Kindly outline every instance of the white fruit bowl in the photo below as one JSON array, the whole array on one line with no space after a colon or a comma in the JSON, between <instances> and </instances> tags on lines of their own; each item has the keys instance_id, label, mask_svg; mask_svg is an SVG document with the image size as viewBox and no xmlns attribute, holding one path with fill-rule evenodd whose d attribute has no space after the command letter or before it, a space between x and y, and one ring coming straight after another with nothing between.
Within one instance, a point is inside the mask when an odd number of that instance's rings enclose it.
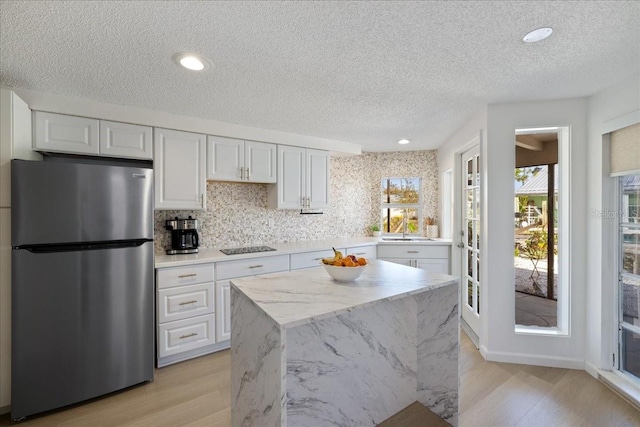
<instances>
[{"instance_id":1,"label":"white fruit bowl","mask_svg":"<svg viewBox=\"0 0 640 427\"><path fill-rule=\"evenodd\" d=\"M334 281L341 282L350 282L354 281L360 277L367 265L354 267L335 266L323 264L324 267L328 274L332 277Z\"/></svg>"}]
</instances>

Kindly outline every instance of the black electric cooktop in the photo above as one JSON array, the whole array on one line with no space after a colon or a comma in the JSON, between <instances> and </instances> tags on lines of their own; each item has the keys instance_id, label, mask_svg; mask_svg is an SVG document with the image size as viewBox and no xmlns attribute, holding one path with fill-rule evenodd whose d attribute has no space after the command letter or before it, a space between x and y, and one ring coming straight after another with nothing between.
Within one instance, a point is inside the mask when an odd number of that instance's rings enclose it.
<instances>
[{"instance_id":1,"label":"black electric cooktop","mask_svg":"<svg viewBox=\"0 0 640 427\"><path fill-rule=\"evenodd\" d=\"M259 252L276 251L276 249L266 246L256 246L252 247L245 247L225 249L221 249L220 251L225 254L228 255L241 254Z\"/></svg>"}]
</instances>

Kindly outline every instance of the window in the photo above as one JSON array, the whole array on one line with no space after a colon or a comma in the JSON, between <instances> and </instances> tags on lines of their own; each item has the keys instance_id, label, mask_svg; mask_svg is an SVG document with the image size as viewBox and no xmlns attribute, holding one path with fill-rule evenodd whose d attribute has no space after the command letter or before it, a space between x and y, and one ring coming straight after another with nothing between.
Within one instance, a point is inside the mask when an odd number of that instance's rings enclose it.
<instances>
[{"instance_id":1,"label":"window","mask_svg":"<svg viewBox=\"0 0 640 427\"><path fill-rule=\"evenodd\" d=\"M619 341L619 370L640 379L640 255L640 214L638 210L640 203L640 175L628 175L619 177L619 200L621 217L619 223L619 285L618 319Z\"/></svg>"},{"instance_id":2,"label":"window","mask_svg":"<svg viewBox=\"0 0 640 427\"><path fill-rule=\"evenodd\" d=\"M383 233L394 234L401 234L418 235L422 234L422 208L421 185L421 178L415 177L409 178L382 178L382 229Z\"/></svg>"}]
</instances>

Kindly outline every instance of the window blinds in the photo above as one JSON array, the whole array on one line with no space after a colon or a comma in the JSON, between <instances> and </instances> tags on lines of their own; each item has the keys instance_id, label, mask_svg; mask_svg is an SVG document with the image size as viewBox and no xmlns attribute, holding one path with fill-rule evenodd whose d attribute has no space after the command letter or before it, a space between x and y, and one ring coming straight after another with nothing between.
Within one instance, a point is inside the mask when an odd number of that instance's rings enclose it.
<instances>
[{"instance_id":1,"label":"window blinds","mask_svg":"<svg viewBox=\"0 0 640 427\"><path fill-rule=\"evenodd\" d=\"M640 123L617 130L611 133L611 142L610 147L611 153L611 176L617 176L631 174L636 174L640 173Z\"/></svg>"}]
</instances>

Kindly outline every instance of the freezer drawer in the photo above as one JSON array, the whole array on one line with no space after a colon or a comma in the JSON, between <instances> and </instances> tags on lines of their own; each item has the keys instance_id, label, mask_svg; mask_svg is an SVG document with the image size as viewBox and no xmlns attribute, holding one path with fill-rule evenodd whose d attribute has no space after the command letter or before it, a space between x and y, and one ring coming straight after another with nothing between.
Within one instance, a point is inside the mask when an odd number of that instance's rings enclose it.
<instances>
[{"instance_id":1,"label":"freezer drawer","mask_svg":"<svg viewBox=\"0 0 640 427\"><path fill-rule=\"evenodd\" d=\"M207 346L215 343L215 322L214 315L210 314L173 322L166 323L159 325L158 342L158 353L159 357L164 357Z\"/></svg>"},{"instance_id":2,"label":"freezer drawer","mask_svg":"<svg viewBox=\"0 0 640 427\"><path fill-rule=\"evenodd\" d=\"M24 250L12 250L12 418L18 418L75 403L153 379L154 359L154 319L153 242L147 242L141 246L115 249L101 249L71 252L35 253Z\"/></svg>"}]
</instances>

